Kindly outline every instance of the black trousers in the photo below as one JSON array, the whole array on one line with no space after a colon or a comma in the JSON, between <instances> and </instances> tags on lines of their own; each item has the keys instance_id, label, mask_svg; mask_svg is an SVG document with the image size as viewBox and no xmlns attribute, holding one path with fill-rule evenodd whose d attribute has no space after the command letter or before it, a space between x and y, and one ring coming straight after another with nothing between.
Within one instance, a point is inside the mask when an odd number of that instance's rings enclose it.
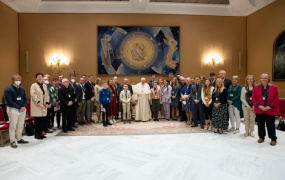
<instances>
[{"instance_id":1,"label":"black trousers","mask_svg":"<svg viewBox=\"0 0 285 180\"><path fill-rule=\"evenodd\" d=\"M73 115L72 110L73 110L72 107L64 107L62 110L62 128L63 130L67 130L72 128Z\"/></svg>"},{"instance_id":2,"label":"black trousers","mask_svg":"<svg viewBox=\"0 0 285 180\"><path fill-rule=\"evenodd\" d=\"M51 113L50 108L48 108L47 110L46 108L47 114L47 115L43 120L43 124L41 125L42 127L42 131L47 131L48 127L49 129L50 119L50 111Z\"/></svg>"},{"instance_id":3,"label":"black trousers","mask_svg":"<svg viewBox=\"0 0 285 180\"><path fill-rule=\"evenodd\" d=\"M72 108L72 114L73 118L72 121L72 125L75 125L75 122L77 122L77 116L78 102L74 102L76 103L73 103Z\"/></svg>"},{"instance_id":4,"label":"black trousers","mask_svg":"<svg viewBox=\"0 0 285 180\"><path fill-rule=\"evenodd\" d=\"M57 112L56 110L56 114L57 126L60 127L60 122L61 118L62 110L58 110Z\"/></svg>"},{"instance_id":5,"label":"black trousers","mask_svg":"<svg viewBox=\"0 0 285 180\"><path fill-rule=\"evenodd\" d=\"M103 125L107 123L108 121L109 113L109 109L110 103L106 103L108 104L103 104L103 108L105 108L106 112L102 112L102 119Z\"/></svg>"},{"instance_id":6,"label":"black trousers","mask_svg":"<svg viewBox=\"0 0 285 180\"><path fill-rule=\"evenodd\" d=\"M258 123L258 134L259 138L264 139L265 139L266 134L265 127L265 123L266 123L268 135L269 137L272 141L276 141L277 137L276 137L275 120L275 116L273 115L268 115L264 113L265 114L256 114L256 119Z\"/></svg>"},{"instance_id":7,"label":"black trousers","mask_svg":"<svg viewBox=\"0 0 285 180\"><path fill-rule=\"evenodd\" d=\"M44 124L46 119L46 117L35 117L34 122L35 131L35 135L39 134L43 131L44 131L43 127L46 125Z\"/></svg>"}]
</instances>

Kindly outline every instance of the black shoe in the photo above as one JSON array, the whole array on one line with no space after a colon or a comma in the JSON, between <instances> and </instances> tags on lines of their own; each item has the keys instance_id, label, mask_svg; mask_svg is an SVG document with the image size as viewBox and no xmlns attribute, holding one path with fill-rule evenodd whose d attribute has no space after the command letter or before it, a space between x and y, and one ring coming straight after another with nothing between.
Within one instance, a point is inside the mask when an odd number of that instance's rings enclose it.
<instances>
[{"instance_id":1,"label":"black shoe","mask_svg":"<svg viewBox=\"0 0 285 180\"><path fill-rule=\"evenodd\" d=\"M198 125L193 124L191 127L197 127Z\"/></svg>"},{"instance_id":2,"label":"black shoe","mask_svg":"<svg viewBox=\"0 0 285 180\"><path fill-rule=\"evenodd\" d=\"M44 135L41 135L43 139L44 138L48 138Z\"/></svg>"},{"instance_id":3,"label":"black shoe","mask_svg":"<svg viewBox=\"0 0 285 180\"><path fill-rule=\"evenodd\" d=\"M103 124L104 127L107 127L107 124Z\"/></svg>"},{"instance_id":4,"label":"black shoe","mask_svg":"<svg viewBox=\"0 0 285 180\"><path fill-rule=\"evenodd\" d=\"M10 144L11 148L17 148L17 145L15 141L14 141Z\"/></svg>"},{"instance_id":5,"label":"black shoe","mask_svg":"<svg viewBox=\"0 0 285 180\"><path fill-rule=\"evenodd\" d=\"M204 125L201 125L201 129L204 129Z\"/></svg>"},{"instance_id":6,"label":"black shoe","mask_svg":"<svg viewBox=\"0 0 285 180\"><path fill-rule=\"evenodd\" d=\"M64 133L68 133L68 130L64 129L63 131Z\"/></svg>"},{"instance_id":7,"label":"black shoe","mask_svg":"<svg viewBox=\"0 0 285 180\"><path fill-rule=\"evenodd\" d=\"M75 129L71 128L67 130L71 131L75 131Z\"/></svg>"},{"instance_id":8,"label":"black shoe","mask_svg":"<svg viewBox=\"0 0 285 180\"><path fill-rule=\"evenodd\" d=\"M22 139L21 140L16 142L19 144L25 144L30 142L28 141L26 141Z\"/></svg>"},{"instance_id":9,"label":"black shoe","mask_svg":"<svg viewBox=\"0 0 285 180\"><path fill-rule=\"evenodd\" d=\"M44 138L39 134L35 134L35 139L43 140L42 139Z\"/></svg>"},{"instance_id":10,"label":"black shoe","mask_svg":"<svg viewBox=\"0 0 285 180\"><path fill-rule=\"evenodd\" d=\"M87 124L87 122L82 122L83 124Z\"/></svg>"},{"instance_id":11,"label":"black shoe","mask_svg":"<svg viewBox=\"0 0 285 180\"><path fill-rule=\"evenodd\" d=\"M113 125L111 123L108 122L105 124L109 125Z\"/></svg>"},{"instance_id":12,"label":"black shoe","mask_svg":"<svg viewBox=\"0 0 285 180\"><path fill-rule=\"evenodd\" d=\"M81 122L79 122L78 125L83 125L81 126L85 125Z\"/></svg>"}]
</instances>

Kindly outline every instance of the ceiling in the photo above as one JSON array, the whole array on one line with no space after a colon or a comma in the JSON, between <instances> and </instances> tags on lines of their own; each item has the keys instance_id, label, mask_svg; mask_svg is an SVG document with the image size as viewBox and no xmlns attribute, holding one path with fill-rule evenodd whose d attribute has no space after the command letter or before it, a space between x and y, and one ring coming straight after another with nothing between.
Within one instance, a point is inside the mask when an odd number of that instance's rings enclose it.
<instances>
[{"instance_id":1,"label":"ceiling","mask_svg":"<svg viewBox=\"0 0 285 180\"><path fill-rule=\"evenodd\" d=\"M0 0L1 1L6 4L19 13L134 13L157 14L173 14L196 15L232 16L247 16L266 6L275 1L276 0Z\"/></svg>"}]
</instances>

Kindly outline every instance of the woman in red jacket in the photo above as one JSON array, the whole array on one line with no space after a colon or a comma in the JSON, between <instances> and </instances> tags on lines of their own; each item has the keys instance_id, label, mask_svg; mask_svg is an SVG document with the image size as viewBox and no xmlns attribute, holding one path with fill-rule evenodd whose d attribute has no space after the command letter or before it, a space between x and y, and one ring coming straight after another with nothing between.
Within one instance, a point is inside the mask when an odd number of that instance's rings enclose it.
<instances>
[{"instance_id":1,"label":"woman in red jacket","mask_svg":"<svg viewBox=\"0 0 285 180\"><path fill-rule=\"evenodd\" d=\"M279 109L278 105L279 101L279 95L277 86L273 85L270 83L270 79L268 74L261 74L260 79L260 85L256 86L255 87L252 96L252 100L254 107L254 111L256 115L256 119L258 123L258 132L259 138L258 142L263 143L266 135L265 128L265 124L266 122L269 139L271 137L271 141L270 145L276 145L276 139L277 141L275 126L275 116L279 113Z\"/></svg>"}]
</instances>

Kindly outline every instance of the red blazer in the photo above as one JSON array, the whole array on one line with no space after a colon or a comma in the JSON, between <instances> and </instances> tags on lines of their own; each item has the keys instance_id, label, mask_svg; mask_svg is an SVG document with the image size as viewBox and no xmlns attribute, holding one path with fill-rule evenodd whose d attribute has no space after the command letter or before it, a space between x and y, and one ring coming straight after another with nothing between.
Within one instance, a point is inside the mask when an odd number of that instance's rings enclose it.
<instances>
[{"instance_id":1,"label":"red blazer","mask_svg":"<svg viewBox=\"0 0 285 180\"><path fill-rule=\"evenodd\" d=\"M257 85L259 86L255 86L254 89L252 96L252 101L254 105L254 112L257 114L264 114L264 113L268 115L278 115L279 113L279 105L278 107L279 101L279 95L277 86L273 85L271 85L269 86L268 95L266 106L270 106L269 105L273 106L273 108L268 110L269 111L264 111L257 107L258 103L259 104L262 106L264 106L263 98L262 93L262 85Z\"/></svg>"}]
</instances>

